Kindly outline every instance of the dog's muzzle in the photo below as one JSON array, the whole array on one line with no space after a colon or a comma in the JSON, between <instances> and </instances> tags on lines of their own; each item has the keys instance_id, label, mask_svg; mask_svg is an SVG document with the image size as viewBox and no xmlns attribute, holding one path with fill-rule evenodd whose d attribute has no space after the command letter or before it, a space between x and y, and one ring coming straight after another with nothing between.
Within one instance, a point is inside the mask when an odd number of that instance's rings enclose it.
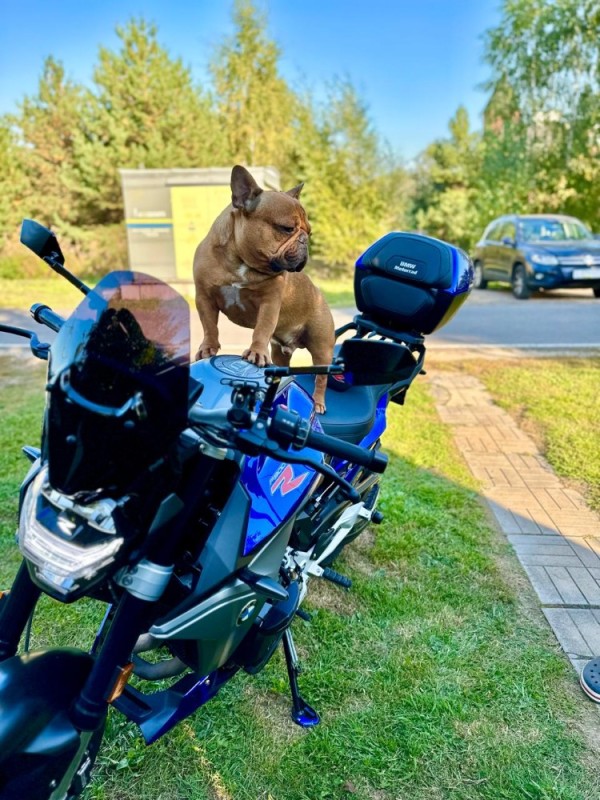
<instances>
[{"instance_id":1,"label":"dog's muzzle","mask_svg":"<svg viewBox=\"0 0 600 800\"><path fill-rule=\"evenodd\" d=\"M270 263L271 269L275 272L289 271L290 272L300 272L306 265L308 258L308 237L305 232L301 232L283 245L283 246Z\"/></svg>"}]
</instances>

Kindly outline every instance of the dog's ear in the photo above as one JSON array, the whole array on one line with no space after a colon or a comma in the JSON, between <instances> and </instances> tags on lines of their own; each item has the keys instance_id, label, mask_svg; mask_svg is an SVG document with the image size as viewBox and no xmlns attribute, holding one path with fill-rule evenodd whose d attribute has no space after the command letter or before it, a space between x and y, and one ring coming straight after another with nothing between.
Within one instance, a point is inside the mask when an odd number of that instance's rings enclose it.
<instances>
[{"instance_id":1,"label":"dog's ear","mask_svg":"<svg viewBox=\"0 0 600 800\"><path fill-rule=\"evenodd\" d=\"M258 197L263 191L258 185L250 173L243 166L237 165L233 167L231 178L232 203L235 208L244 210L248 212L255 210L258 201Z\"/></svg>"},{"instance_id":2,"label":"dog's ear","mask_svg":"<svg viewBox=\"0 0 600 800\"><path fill-rule=\"evenodd\" d=\"M291 189L286 192L285 193L295 199L298 199L304 186L303 182Z\"/></svg>"}]
</instances>

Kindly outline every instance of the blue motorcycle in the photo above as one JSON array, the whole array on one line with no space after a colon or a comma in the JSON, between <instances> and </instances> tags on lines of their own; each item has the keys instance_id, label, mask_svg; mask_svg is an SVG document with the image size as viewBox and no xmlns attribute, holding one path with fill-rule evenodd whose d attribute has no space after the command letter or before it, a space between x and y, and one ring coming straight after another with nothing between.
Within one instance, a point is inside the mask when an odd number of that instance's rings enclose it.
<instances>
[{"instance_id":1,"label":"blue motorcycle","mask_svg":"<svg viewBox=\"0 0 600 800\"><path fill-rule=\"evenodd\" d=\"M23 447L31 466L21 486L17 540L23 558L11 590L0 599L0 799L59 800L77 797L88 784L111 705L136 724L150 745L212 698L241 669L253 675L263 669L281 642L287 666L294 723L315 726L320 716L299 694L297 657L292 634L294 617L308 617L302 606L311 578L322 578L348 589L351 581L331 568L337 554L368 526L382 522L376 504L387 459L380 449L388 402L403 403L408 389L425 364L424 336L447 322L469 295L474 275L468 257L455 247L419 234L391 233L374 243L356 262L355 293L359 314L340 331L333 365L258 368L231 354L190 363L189 309L185 300L164 282L138 272L111 272L92 290L67 271L55 234L29 219L23 222L21 241L84 293L85 298L66 321L42 303L31 307L32 318L58 333L51 347L32 331L2 325L1 330L28 337L33 354L49 362L41 448ZM106 605L104 619L88 652L66 646L16 654L42 593L64 604L88 597ZM328 374L327 414L317 417L311 395L315 374ZM141 691L142 682L169 679L159 691Z\"/></svg>"}]
</instances>

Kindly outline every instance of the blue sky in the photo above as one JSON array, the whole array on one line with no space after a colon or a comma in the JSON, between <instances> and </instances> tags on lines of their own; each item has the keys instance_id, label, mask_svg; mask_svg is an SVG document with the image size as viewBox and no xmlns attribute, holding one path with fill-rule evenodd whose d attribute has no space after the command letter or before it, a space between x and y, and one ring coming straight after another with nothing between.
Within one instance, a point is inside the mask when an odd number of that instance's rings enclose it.
<instances>
[{"instance_id":1,"label":"blue sky","mask_svg":"<svg viewBox=\"0 0 600 800\"><path fill-rule=\"evenodd\" d=\"M257 5L268 13L269 33L283 51L281 70L293 86L307 85L318 94L326 81L336 76L349 77L367 102L373 124L403 158L410 160L435 138L446 135L448 122L460 103L466 106L474 126L479 127L486 96L477 86L489 76L483 60L482 32L499 22L499 0L317 0L258 0ZM157 23L160 43L189 66L197 83L207 80L207 65L217 45L232 32L230 0L79 0L2 0L2 21L0 27L0 113L13 111L22 95L35 93L44 58L50 54L62 61L71 79L90 84L99 45L116 48L115 27L135 15Z\"/></svg>"}]
</instances>

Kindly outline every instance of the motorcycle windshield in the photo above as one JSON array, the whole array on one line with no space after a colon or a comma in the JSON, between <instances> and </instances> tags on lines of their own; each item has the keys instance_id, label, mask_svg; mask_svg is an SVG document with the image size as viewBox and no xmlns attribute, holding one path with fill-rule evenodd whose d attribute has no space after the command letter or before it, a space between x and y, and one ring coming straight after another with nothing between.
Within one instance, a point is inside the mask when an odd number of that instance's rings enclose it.
<instances>
[{"instance_id":1,"label":"motorcycle windshield","mask_svg":"<svg viewBox=\"0 0 600 800\"><path fill-rule=\"evenodd\" d=\"M68 494L109 489L123 492L141 471L163 455L187 422L190 339L189 308L185 299L162 281L139 272L111 272L88 294L61 328L50 352L48 407L45 436L45 453L48 459L50 485Z\"/></svg>"}]
</instances>

